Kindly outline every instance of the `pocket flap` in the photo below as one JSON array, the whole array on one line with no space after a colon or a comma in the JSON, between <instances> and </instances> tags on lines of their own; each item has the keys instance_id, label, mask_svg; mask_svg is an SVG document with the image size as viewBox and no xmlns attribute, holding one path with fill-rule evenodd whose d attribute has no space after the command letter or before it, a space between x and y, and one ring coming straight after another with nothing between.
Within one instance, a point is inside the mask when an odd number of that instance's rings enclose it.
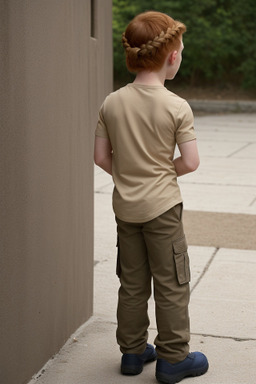
<instances>
[{"instance_id":1,"label":"pocket flap","mask_svg":"<svg viewBox=\"0 0 256 384\"><path fill-rule=\"evenodd\" d=\"M185 236L183 236L183 237L179 239L174 241L173 244L173 249L175 254L178 254L186 252L188 248L187 243Z\"/></svg>"}]
</instances>

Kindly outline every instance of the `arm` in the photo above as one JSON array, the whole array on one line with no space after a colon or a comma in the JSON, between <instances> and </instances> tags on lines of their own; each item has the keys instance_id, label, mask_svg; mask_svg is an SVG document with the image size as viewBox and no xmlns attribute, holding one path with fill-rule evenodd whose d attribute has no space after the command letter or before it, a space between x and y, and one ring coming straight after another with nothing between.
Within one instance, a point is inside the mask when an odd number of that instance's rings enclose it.
<instances>
[{"instance_id":1,"label":"arm","mask_svg":"<svg viewBox=\"0 0 256 384\"><path fill-rule=\"evenodd\" d=\"M105 171L111 175L112 175L112 147L110 142L109 139L100 137L99 136L95 136L94 155L94 160L95 164L102 168Z\"/></svg>"},{"instance_id":2,"label":"arm","mask_svg":"<svg viewBox=\"0 0 256 384\"><path fill-rule=\"evenodd\" d=\"M174 165L178 177L188 173L195 171L198 167L200 162L199 157L198 151L197 144L196 140L192 140L178 145L180 152L181 156L172 161Z\"/></svg>"}]
</instances>

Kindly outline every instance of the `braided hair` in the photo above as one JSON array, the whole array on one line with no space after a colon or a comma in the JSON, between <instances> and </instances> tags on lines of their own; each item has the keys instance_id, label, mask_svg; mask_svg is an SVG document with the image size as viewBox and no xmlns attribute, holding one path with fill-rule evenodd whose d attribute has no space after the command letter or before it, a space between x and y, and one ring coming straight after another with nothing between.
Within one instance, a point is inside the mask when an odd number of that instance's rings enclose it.
<instances>
[{"instance_id":1,"label":"braided hair","mask_svg":"<svg viewBox=\"0 0 256 384\"><path fill-rule=\"evenodd\" d=\"M150 11L138 15L130 22L122 36L122 41L126 54L126 62L128 69L132 72L137 72L143 70L157 70L161 68L168 53L176 49L180 46L180 39L186 28L184 24L178 21L174 20L169 16L159 12Z\"/></svg>"}]
</instances>

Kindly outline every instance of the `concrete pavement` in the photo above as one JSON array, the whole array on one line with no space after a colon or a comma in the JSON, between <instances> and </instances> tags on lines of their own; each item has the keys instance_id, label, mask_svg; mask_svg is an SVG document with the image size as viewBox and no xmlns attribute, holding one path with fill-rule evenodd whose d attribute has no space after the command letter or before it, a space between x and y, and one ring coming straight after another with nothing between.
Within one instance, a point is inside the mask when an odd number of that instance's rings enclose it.
<instances>
[{"instance_id":1,"label":"concrete pavement","mask_svg":"<svg viewBox=\"0 0 256 384\"><path fill-rule=\"evenodd\" d=\"M254 384L256 380L255 360L256 356L256 249L250 250L193 245L189 247L192 277L190 310L191 324L191 350L203 351L207 356L210 364L209 372L202 377L187 379L183 382L199 384ZM98 384L104 382L108 384L131 384L156 383L154 376L155 363L145 366L142 374L135 377L124 377L119 372L121 354L115 340L117 291L119 285L115 273L116 251L116 228L111 204L112 178L95 166L95 267L94 316L73 335L58 354L31 380L29 384ZM195 173L184 176L179 180L184 200L184 210L199 212L217 212L239 214L256 215L256 121L256 114L235 114L227 115L197 116L195 121L201 160L201 165ZM149 332L149 342L153 343L156 332L156 325L154 315L154 302L152 297L149 302L149 314L151 322ZM254 226L256 235L256 217Z\"/></svg>"}]
</instances>

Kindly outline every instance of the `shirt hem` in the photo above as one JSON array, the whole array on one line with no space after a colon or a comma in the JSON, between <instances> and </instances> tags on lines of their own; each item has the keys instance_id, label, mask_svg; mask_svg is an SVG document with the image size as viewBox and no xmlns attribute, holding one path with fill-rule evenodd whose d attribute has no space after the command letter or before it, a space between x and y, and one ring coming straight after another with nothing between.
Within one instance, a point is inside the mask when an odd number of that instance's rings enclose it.
<instances>
[{"instance_id":1,"label":"shirt hem","mask_svg":"<svg viewBox=\"0 0 256 384\"><path fill-rule=\"evenodd\" d=\"M121 220L125 222L132 223L144 223L152 220L161 215L167 211L172 208L176 205L183 202L182 198L176 200L165 206L160 208L156 211L150 215L141 217L134 218L130 217L127 217L120 215L114 211L116 217Z\"/></svg>"}]
</instances>

